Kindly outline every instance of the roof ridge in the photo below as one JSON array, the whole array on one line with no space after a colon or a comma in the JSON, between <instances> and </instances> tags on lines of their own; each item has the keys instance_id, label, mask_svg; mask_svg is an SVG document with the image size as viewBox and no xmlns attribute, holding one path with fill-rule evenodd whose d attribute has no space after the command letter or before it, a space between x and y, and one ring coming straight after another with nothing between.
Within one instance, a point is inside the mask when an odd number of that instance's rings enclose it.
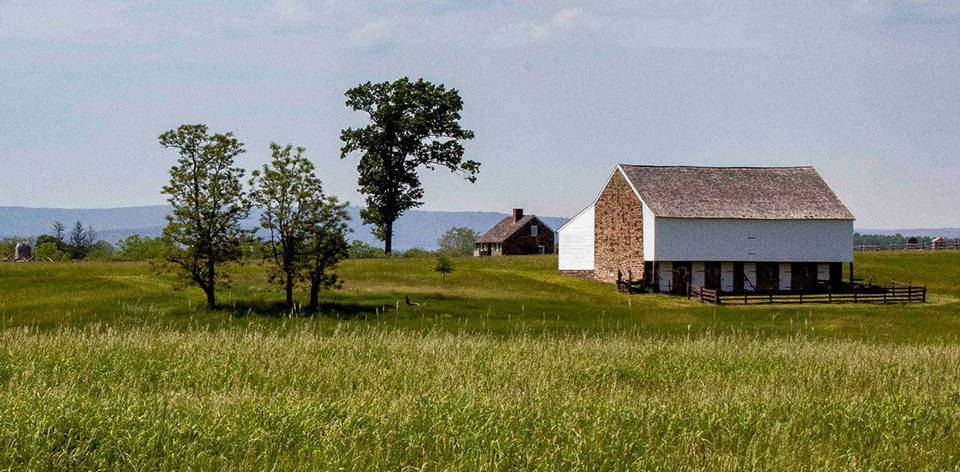
<instances>
[{"instance_id":1,"label":"roof ridge","mask_svg":"<svg viewBox=\"0 0 960 472\"><path fill-rule=\"evenodd\" d=\"M814 169L814 166L810 165L786 166L710 166L688 165L659 165L637 164L629 164L621 163L617 166L632 167L659 168L687 168L710 169Z\"/></svg>"}]
</instances>

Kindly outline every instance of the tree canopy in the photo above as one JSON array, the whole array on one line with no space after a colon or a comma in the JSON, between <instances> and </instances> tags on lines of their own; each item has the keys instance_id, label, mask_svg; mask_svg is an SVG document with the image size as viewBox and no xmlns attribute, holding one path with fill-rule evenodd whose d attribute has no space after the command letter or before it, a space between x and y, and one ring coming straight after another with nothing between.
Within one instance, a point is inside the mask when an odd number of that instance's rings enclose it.
<instances>
[{"instance_id":1,"label":"tree canopy","mask_svg":"<svg viewBox=\"0 0 960 472\"><path fill-rule=\"evenodd\" d=\"M206 293L208 309L215 308L215 286L228 284L229 279L222 266L224 262L234 261L240 259L242 238L247 234L241 227L241 221L248 216L250 207L246 199L242 184L243 169L234 167L234 158L244 152L243 145L230 133L209 135L206 125L183 125L159 136L160 146L177 150L179 154L176 165L170 169L170 183L162 189L173 209L163 233L165 249L162 259L179 274L182 285L197 285Z\"/></svg>"},{"instance_id":2,"label":"tree canopy","mask_svg":"<svg viewBox=\"0 0 960 472\"><path fill-rule=\"evenodd\" d=\"M279 282L284 289L287 310L293 309L293 289L298 275L307 262L303 256L308 253L307 241L323 222L321 208L325 203L320 179L316 177L313 164L303 154L306 149L289 145L282 147L275 143L271 143L272 160L261 169L253 171L251 181L251 201L261 209L260 224L267 232L266 244L268 257L274 262L270 278L275 282Z\"/></svg>"},{"instance_id":3,"label":"tree canopy","mask_svg":"<svg viewBox=\"0 0 960 472\"><path fill-rule=\"evenodd\" d=\"M476 240L479 235L472 229L464 227L453 227L439 237L437 243L439 247L438 252L457 257L464 257L472 255L475 247Z\"/></svg>"},{"instance_id":4,"label":"tree canopy","mask_svg":"<svg viewBox=\"0 0 960 472\"><path fill-rule=\"evenodd\" d=\"M362 111L368 115L371 124L358 129L348 128L341 131L341 159L356 151L362 153L358 167L360 192L366 196L367 207L360 212L363 223L373 225L373 233L385 243L385 251L388 255L392 250L393 224L406 210L421 206L424 193L418 172L421 166L431 170L441 166L460 174L468 181L475 182L480 166L478 162L464 159L463 141L473 139L474 133L461 127L459 123L463 102L457 90L433 84L422 79L412 82L406 77L393 82L365 83L346 91L346 105L356 111Z\"/></svg>"}]
</instances>

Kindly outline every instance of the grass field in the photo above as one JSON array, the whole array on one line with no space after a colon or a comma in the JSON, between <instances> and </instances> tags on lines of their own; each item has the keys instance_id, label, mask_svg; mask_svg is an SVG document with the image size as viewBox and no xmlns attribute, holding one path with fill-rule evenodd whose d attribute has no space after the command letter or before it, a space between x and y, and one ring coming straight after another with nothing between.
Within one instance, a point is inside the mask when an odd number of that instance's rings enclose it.
<instances>
[{"instance_id":1,"label":"grass field","mask_svg":"<svg viewBox=\"0 0 960 472\"><path fill-rule=\"evenodd\" d=\"M857 306L817 305L757 307L715 307L663 295L625 296L606 284L558 276L555 257L524 257L455 260L456 270L444 280L432 270L432 259L349 260L343 265L344 290L323 293L326 327L331 330L338 323L412 329L501 334L559 332L573 333L629 331L654 334L741 333L768 335L806 335L900 342L960 341L960 252L918 253L857 253L856 268L858 277L872 276L875 282L889 285L891 279L929 286L929 304L902 306L861 305ZM235 269L232 288L219 293L219 302L226 309L210 313L203 308L203 296L199 290L172 291L170 281L153 273L146 263L109 263L0 264L0 316L4 327L29 326L44 328L100 322L128 325L162 325L181 329L192 326L213 328L240 323L273 326L295 326L300 320L283 319L282 295L267 283L264 268L252 264ZM423 306L406 306L405 295Z\"/></svg>"},{"instance_id":2,"label":"grass field","mask_svg":"<svg viewBox=\"0 0 960 472\"><path fill-rule=\"evenodd\" d=\"M134 263L0 264L0 469L255 470L612 470L635 469L700 470L959 470L960 456L960 253L857 253L857 273L885 284L891 279L929 285L931 303L925 305L714 307L659 295L624 296L605 284L557 276L554 257L456 260L457 270L444 281L432 271L432 260L358 260L344 264L345 289L324 294L324 315L315 317L286 317L260 266L238 267L232 289L221 294L223 311L205 311L199 291L170 292L168 279ZM404 305L406 295L423 307Z\"/></svg>"}]
</instances>

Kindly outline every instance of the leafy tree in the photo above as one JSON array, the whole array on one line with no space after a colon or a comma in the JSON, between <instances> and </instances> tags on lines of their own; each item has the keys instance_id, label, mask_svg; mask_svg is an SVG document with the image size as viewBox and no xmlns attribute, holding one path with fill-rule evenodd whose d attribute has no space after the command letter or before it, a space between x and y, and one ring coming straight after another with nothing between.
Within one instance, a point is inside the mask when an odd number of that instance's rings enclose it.
<instances>
[{"instance_id":1,"label":"leafy tree","mask_svg":"<svg viewBox=\"0 0 960 472\"><path fill-rule=\"evenodd\" d=\"M275 262L270 275L271 282L279 282L284 289L287 309L292 309L294 284L303 264L307 262L301 256L307 252L306 242L314 226L322 224L320 207L324 205L321 182L314 173L314 165L303 155L304 147L282 146L271 142L272 161L261 169L253 171L250 183L252 189L250 197L252 202L263 210L260 216L260 226L268 231L266 243L268 256Z\"/></svg>"},{"instance_id":2,"label":"leafy tree","mask_svg":"<svg viewBox=\"0 0 960 472\"><path fill-rule=\"evenodd\" d=\"M152 260L159 258L164 253L164 243L161 238L141 237L138 235L131 235L117 243L114 258L121 260L129 260L133 261Z\"/></svg>"},{"instance_id":3,"label":"leafy tree","mask_svg":"<svg viewBox=\"0 0 960 472\"><path fill-rule=\"evenodd\" d=\"M14 256L16 244L23 240L18 238L7 237L0 240L0 258L11 258ZM39 248L39 243L37 245Z\"/></svg>"},{"instance_id":4,"label":"leafy tree","mask_svg":"<svg viewBox=\"0 0 960 472\"><path fill-rule=\"evenodd\" d=\"M427 250L420 247L413 247L403 252L402 255L403 258L430 258L433 254L432 252Z\"/></svg>"},{"instance_id":5,"label":"leafy tree","mask_svg":"<svg viewBox=\"0 0 960 472\"><path fill-rule=\"evenodd\" d=\"M453 272L454 268L453 264L451 260L447 255L441 253L436 256L436 261L435 266L433 270L441 274L444 280L446 275Z\"/></svg>"},{"instance_id":6,"label":"leafy tree","mask_svg":"<svg viewBox=\"0 0 960 472\"><path fill-rule=\"evenodd\" d=\"M344 259L348 257L348 246L346 236L349 231L347 225L350 217L346 209L348 202L341 203L334 195L324 199L323 204L312 206L312 224L308 226L308 234L305 245L303 276L308 282L310 286L310 301L308 307L308 311L317 311L319 307L319 293L321 289L338 288L342 287L342 280L336 272L337 265Z\"/></svg>"},{"instance_id":7,"label":"leafy tree","mask_svg":"<svg viewBox=\"0 0 960 472\"><path fill-rule=\"evenodd\" d=\"M463 257L472 255L473 253L476 241L479 235L472 229L464 227L453 227L440 236L437 242L439 247L438 251L453 257Z\"/></svg>"},{"instance_id":8,"label":"leafy tree","mask_svg":"<svg viewBox=\"0 0 960 472\"><path fill-rule=\"evenodd\" d=\"M379 258L385 256L383 250L366 243L360 240L352 240L348 247L348 257L351 259L366 259Z\"/></svg>"},{"instance_id":9,"label":"leafy tree","mask_svg":"<svg viewBox=\"0 0 960 472\"><path fill-rule=\"evenodd\" d=\"M56 245L58 249L62 251L65 249L64 244L54 236L50 235L42 235L38 236L35 242L36 247L38 248L45 243L52 243Z\"/></svg>"},{"instance_id":10,"label":"leafy tree","mask_svg":"<svg viewBox=\"0 0 960 472\"><path fill-rule=\"evenodd\" d=\"M47 241L38 245L38 248L33 253L34 259L41 260L45 260L49 259L54 261L61 262L68 261L72 259L70 254L60 249L55 241Z\"/></svg>"},{"instance_id":11,"label":"leafy tree","mask_svg":"<svg viewBox=\"0 0 960 472\"><path fill-rule=\"evenodd\" d=\"M99 240L91 246L84 260L104 261L111 259L115 251L114 246L108 242L103 240Z\"/></svg>"},{"instance_id":12,"label":"leafy tree","mask_svg":"<svg viewBox=\"0 0 960 472\"><path fill-rule=\"evenodd\" d=\"M373 233L385 243L385 254L392 253L393 224L406 210L421 206L424 192L417 172L421 166L431 170L439 166L461 173L469 182L475 182L480 164L472 160L464 160L464 149L460 141L473 139L474 133L461 127L459 123L463 103L458 92L420 79L416 82L403 78L396 81L373 84L369 82L348 90L346 105L354 110L366 112L372 124L358 129L349 128L341 131L341 159L356 151L362 152L358 167L360 192L366 195L367 208L360 212L363 222L374 226Z\"/></svg>"},{"instance_id":13,"label":"leafy tree","mask_svg":"<svg viewBox=\"0 0 960 472\"><path fill-rule=\"evenodd\" d=\"M247 233L241 228L241 223L249 214L250 207L245 197L242 184L243 170L234 166L234 158L244 152L243 145L231 133L210 135L205 124L180 126L159 136L160 146L179 151L178 163L170 169L171 182L161 189L174 209L162 234L166 246L160 261L177 272L184 286L196 285L205 291L208 309L215 309L215 290L218 285L229 285L229 278L223 267L225 263L240 260L242 240Z\"/></svg>"}]
</instances>

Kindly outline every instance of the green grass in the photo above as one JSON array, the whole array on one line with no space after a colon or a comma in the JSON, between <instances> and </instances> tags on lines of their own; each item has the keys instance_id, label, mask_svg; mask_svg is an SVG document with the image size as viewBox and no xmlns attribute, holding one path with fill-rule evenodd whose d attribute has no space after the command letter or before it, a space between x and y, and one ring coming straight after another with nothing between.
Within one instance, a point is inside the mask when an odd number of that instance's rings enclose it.
<instances>
[{"instance_id":1,"label":"green grass","mask_svg":"<svg viewBox=\"0 0 960 472\"><path fill-rule=\"evenodd\" d=\"M623 296L610 285L558 276L554 257L455 260L456 271L444 280L432 271L433 260L360 260L344 263L345 289L323 293L323 315L291 318L279 305L282 298L256 264L234 269L233 288L220 293L221 310L206 311L199 290L170 291L170 280L137 263L0 264L0 469L253 470L627 470L960 470L960 253L857 253L857 275L885 284L894 279L929 285L931 304L902 306L863 305L715 307L661 295ZM405 295L423 306L406 306Z\"/></svg>"},{"instance_id":2,"label":"green grass","mask_svg":"<svg viewBox=\"0 0 960 472\"><path fill-rule=\"evenodd\" d=\"M235 469L364 470L583 470L665 469L672 470L943 470L960 468L960 351L957 346L900 346L852 341L793 338L761 339L744 335L675 336L663 337L626 333L585 336L562 335L501 337L474 334L424 333L365 328L326 334L315 319L283 334L254 329L175 331L152 328L115 329L105 325L44 332L10 328L0 336L0 468L54 469L205 470Z\"/></svg>"},{"instance_id":3,"label":"green grass","mask_svg":"<svg viewBox=\"0 0 960 472\"><path fill-rule=\"evenodd\" d=\"M652 334L743 333L780 336L798 334L895 342L954 342L960 338L960 252L857 253L856 269L858 277L872 277L876 283L889 284L891 278L929 286L929 304L904 306L834 305L715 307L663 295L627 296L616 292L610 285L557 275L555 257L522 257L455 260L456 270L443 281L433 270L432 259L355 260L343 264L344 290L323 293L324 317L360 325L512 335L518 332L567 333L632 331ZM200 326L211 328L238 323L292 326L300 321L283 319L282 295L267 282L264 268L253 264L234 269L233 287L218 293L222 310L210 312L203 308L203 296L198 290L172 291L169 278L152 273L148 264L128 263L6 264L0 264L0 315L4 326L33 326L48 329L66 325L77 326L93 322L122 323L127 326L159 324L178 329ZM406 306L404 296L423 306Z\"/></svg>"}]
</instances>

